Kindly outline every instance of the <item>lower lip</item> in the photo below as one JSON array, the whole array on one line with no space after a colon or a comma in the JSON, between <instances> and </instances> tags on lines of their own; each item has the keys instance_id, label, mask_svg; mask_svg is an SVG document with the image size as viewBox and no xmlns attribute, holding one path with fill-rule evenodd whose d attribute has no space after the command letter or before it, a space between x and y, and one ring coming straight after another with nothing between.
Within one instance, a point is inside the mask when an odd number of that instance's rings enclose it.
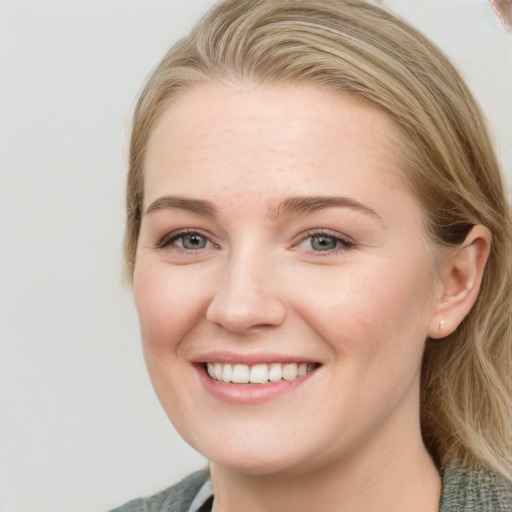
<instances>
[{"instance_id":1,"label":"lower lip","mask_svg":"<svg viewBox=\"0 0 512 512\"><path fill-rule=\"evenodd\" d=\"M291 381L281 381L273 383L263 384L237 384L221 382L211 379L202 366L197 366L196 370L199 375L202 384L208 393L212 395L216 398L229 403L245 405L251 405L266 402L286 394L294 390L309 380L309 379L316 371L309 372L305 375Z\"/></svg>"}]
</instances>

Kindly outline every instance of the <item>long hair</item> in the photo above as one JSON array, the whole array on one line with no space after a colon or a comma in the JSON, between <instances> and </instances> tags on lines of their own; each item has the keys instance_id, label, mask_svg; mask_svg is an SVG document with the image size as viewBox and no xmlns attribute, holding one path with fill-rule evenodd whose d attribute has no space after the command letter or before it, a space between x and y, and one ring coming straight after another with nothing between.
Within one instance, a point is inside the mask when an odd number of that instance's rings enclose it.
<instances>
[{"instance_id":1,"label":"long hair","mask_svg":"<svg viewBox=\"0 0 512 512\"><path fill-rule=\"evenodd\" d=\"M213 7L186 37L173 46L149 79L135 110L132 130L126 204L125 262L128 279L132 277L141 218L144 161L148 139L156 121L171 102L198 83L232 83L247 81L262 84L308 84L361 95L386 112L402 134L402 146L397 148L401 177L423 210L431 243L440 246L459 245L472 225L483 224L492 233L492 247L478 298L473 308L455 332L442 340L427 340L422 367L421 420L425 444L439 464L455 457L467 464L488 467L512 480L511 325L511 217L498 164L481 111L460 76L441 51L415 29L376 6L357 0L226 0Z\"/></svg>"}]
</instances>

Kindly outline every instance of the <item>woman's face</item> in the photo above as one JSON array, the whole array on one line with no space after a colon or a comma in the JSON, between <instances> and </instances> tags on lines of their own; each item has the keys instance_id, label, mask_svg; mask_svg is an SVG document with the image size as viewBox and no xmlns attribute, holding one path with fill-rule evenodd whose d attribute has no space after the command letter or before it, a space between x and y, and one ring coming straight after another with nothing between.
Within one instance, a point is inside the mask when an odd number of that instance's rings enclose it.
<instances>
[{"instance_id":1,"label":"woman's face","mask_svg":"<svg viewBox=\"0 0 512 512\"><path fill-rule=\"evenodd\" d=\"M157 394L171 421L186 440L211 461L239 472L256 474L309 469L335 463L368 448L382 454L419 437L419 373L424 342L435 323L435 293L439 283L434 252L427 249L422 212L400 180L397 165L398 135L386 115L355 97L308 86L201 86L188 91L166 110L151 134L145 166L145 200L134 275L134 289L146 362Z\"/></svg>"}]
</instances>

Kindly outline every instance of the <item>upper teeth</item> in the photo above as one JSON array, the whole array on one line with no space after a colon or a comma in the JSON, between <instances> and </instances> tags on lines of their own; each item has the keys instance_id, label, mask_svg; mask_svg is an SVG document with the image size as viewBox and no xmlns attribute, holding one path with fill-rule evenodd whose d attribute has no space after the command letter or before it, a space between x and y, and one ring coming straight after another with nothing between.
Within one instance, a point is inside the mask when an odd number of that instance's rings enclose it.
<instances>
[{"instance_id":1,"label":"upper teeth","mask_svg":"<svg viewBox=\"0 0 512 512\"><path fill-rule=\"evenodd\" d=\"M281 380L290 381L303 376L314 369L315 365L304 363L282 363L258 364L250 366L243 364L217 363L207 363L207 371L211 378L218 381L227 383L248 384L264 384L270 382L277 382Z\"/></svg>"}]
</instances>

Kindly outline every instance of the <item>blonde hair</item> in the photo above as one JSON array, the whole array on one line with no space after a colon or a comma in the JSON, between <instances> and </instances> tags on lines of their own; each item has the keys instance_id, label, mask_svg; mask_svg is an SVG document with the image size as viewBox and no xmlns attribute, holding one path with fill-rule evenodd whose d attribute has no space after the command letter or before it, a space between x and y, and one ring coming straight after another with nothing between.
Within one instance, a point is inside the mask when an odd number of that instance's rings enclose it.
<instances>
[{"instance_id":1,"label":"blonde hair","mask_svg":"<svg viewBox=\"0 0 512 512\"><path fill-rule=\"evenodd\" d=\"M171 101L198 83L251 81L263 84L295 83L311 84L360 95L387 112L402 134L403 146L400 150L400 163L406 183L425 213L427 229L433 244L450 245L461 243L473 224L485 225L492 234L493 243L477 302L457 330L444 340L427 340L422 369L421 421L425 444L439 464L455 458L467 464L491 468L512 480L511 441L512 419L511 386L511 218L498 165L481 112L461 78L440 50L414 29L376 6L358 0L227 0L215 6L188 36L174 45L151 76L140 98L134 114L127 191L127 219L125 239L125 259L127 272L131 280L139 232L144 191L143 171L146 146L154 124Z\"/></svg>"}]
</instances>

